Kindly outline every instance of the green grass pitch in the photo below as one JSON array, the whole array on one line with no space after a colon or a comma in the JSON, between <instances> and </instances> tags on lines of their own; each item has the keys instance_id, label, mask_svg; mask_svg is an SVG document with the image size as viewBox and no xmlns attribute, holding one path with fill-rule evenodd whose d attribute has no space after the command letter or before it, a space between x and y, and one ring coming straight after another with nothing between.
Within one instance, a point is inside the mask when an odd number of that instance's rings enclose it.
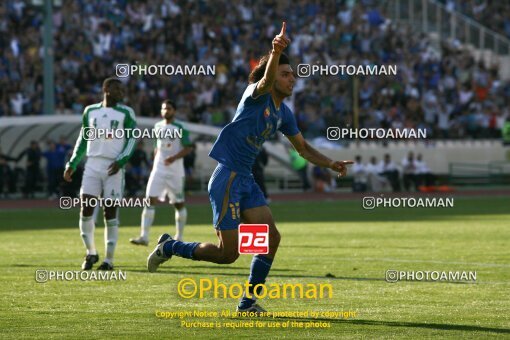
<instances>
[{"instance_id":1,"label":"green grass pitch","mask_svg":"<svg viewBox=\"0 0 510 340\"><path fill-rule=\"evenodd\" d=\"M281 245L267 283L331 283L334 296L330 299L264 299L260 304L271 311L356 311L355 318L322 320L329 323L330 328L258 328L226 329L182 328L180 320L156 318L155 311L208 311L235 310L237 299L184 299L177 295L177 282L183 278L216 278L224 284L243 283L247 278L251 256L243 255L233 265L219 265L174 258L153 275L146 271L145 262L157 236L166 231L173 231L173 208L157 207L155 224L151 233L152 243L148 248L132 246L127 240L139 233L140 209L122 209L115 267L127 273L127 280L106 282L63 281L35 282L35 270L79 270L84 252L77 225L78 210L45 209L0 211L0 320L1 338L192 338L328 338L429 338L435 336L454 339L499 337L510 338L510 218L507 197L488 197L484 198L456 198L455 208L433 209L379 209L368 211L361 209L361 201L342 201L273 203L271 207L282 236ZM384 278L387 269L414 271L477 271L477 283L409 282L387 283ZM215 241L209 205L188 206L189 221L185 234L186 240ZM96 230L96 243L102 259L104 253L102 220ZM243 321L238 319L193 319L189 321ZM275 322L312 320L281 318Z\"/></svg>"}]
</instances>

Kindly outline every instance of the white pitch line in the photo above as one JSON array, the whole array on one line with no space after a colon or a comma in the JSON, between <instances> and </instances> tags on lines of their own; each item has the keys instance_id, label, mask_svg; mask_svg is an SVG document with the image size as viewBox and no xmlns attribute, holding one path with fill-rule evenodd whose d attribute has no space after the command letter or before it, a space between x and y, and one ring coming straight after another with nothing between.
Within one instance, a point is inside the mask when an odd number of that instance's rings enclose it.
<instances>
[{"instance_id":1,"label":"white pitch line","mask_svg":"<svg viewBox=\"0 0 510 340\"><path fill-rule=\"evenodd\" d=\"M487 263L465 262L440 261L434 260L409 260L390 258L364 258L361 260L372 261L397 262L412 263L427 263L446 264L461 265L465 265L469 266L470 265L484 267L497 267L510 268L510 264L503 264ZM351 260L360 260L360 258L348 258Z\"/></svg>"}]
</instances>

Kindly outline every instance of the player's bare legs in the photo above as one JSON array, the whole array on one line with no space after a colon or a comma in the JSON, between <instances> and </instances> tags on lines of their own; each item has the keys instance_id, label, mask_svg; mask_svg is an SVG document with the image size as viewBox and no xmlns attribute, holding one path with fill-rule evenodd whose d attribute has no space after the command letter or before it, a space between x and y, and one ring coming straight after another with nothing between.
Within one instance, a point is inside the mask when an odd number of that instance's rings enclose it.
<instances>
[{"instance_id":1,"label":"player's bare legs","mask_svg":"<svg viewBox=\"0 0 510 340\"><path fill-rule=\"evenodd\" d=\"M269 253L263 256L274 259L281 239L281 235L277 229L270 209L268 206L254 207L256 208L247 209L241 212L243 223L250 224L269 224Z\"/></svg>"},{"instance_id":2,"label":"player's bare legs","mask_svg":"<svg viewBox=\"0 0 510 340\"><path fill-rule=\"evenodd\" d=\"M87 204L83 204L81 208L81 215L84 217L90 217L93 215L94 207ZM97 199L97 197L90 195L86 194L82 194L81 197L82 202L86 202L84 203L90 202L91 199Z\"/></svg>"},{"instance_id":3,"label":"player's bare legs","mask_svg":"<svg viewBox=\"0 0 510 340\"><path fill-rule=\"evenodd\" d=\"M219 241L218 245L210 243L200 243L195 249L193 255L193 259L220 264L230 264L236 261L239 256L238 247L238 230L224 230L222 231L216 231Z\"/></svg>"},{"instance_id":4,"label":"player's bare legs","mask_svg":"<svg viewBox=\"0 0 510 340\"><path fill-rule=\"evenodd\" d=\"M238 249L238 230L225 230L216 232L219 240L218 245L210 243L200 243L195 249L193 253L193 259L221 264L230 264L236 261L239 256ZM264 206L244 210L241 214L243 223L256 224L269 224L269 253L263 256L272 260L275 256L280 242L281 237L276 227L269 207Z\"/></svg>"}]
</instances>

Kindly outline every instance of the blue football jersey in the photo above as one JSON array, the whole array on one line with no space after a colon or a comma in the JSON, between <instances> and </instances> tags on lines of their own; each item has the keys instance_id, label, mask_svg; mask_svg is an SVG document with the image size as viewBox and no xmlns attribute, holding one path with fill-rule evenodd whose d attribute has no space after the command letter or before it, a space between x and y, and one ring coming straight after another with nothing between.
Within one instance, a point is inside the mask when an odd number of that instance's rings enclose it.
<instances>
[{"instance_id":1,"label":"blue football jersey","mask_svg":"<svg viewBox=\"0 0 510 340\"><path fill-rule=\"evenodd\" d=\"M250 175L253 164L264 142L276 134L277 130L288 136L298 135L299 131L293 112L282 102L279 110L276 109L270 93L263 94L255 98L252 96L256 87L256 83L248 86L243 95L232 122L225 126L220 133L209 155L223 165L240 174Z\"/></svg>"}]
</instances>

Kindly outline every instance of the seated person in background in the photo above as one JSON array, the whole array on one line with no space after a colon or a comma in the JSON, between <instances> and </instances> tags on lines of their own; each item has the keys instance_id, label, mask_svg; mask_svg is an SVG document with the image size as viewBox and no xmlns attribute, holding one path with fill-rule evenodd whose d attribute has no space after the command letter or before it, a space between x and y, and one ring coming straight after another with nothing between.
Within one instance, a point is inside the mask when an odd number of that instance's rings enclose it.
<instances>
[{"instance_id":1,"label":"seated person in background","mask_svg":"<svg viewBox=\"0 0 510 340\"><path fill-rule=\"evenodd\" d=\"M399 172L395 164L391 159L390 154L385 154L384 159L380 163L380 170L379 175L386 177L390 183L393 191L398 192L401 190L400 185Z\"/></svg>"},{"instance_id":2,"label":"seated person in background","mask_svg":"<svg viewBox=\"0 0 510 340\"><path fill-rule=\"evenodd\" d=\"M12 171L8 163L10 161L16 161L16 158L3 154L0 146L0 199L2 195L6 198L9 198L9 191L13 191L9 190L15 186L11 185L16 182L13 181L14 176Z\"/></svg>"},{"instance_id":3,"label":"seated person in background","mask_svg":"<svg viewBox=\"0 0 510 340\"><path fill-rule=\"evenodd\" d=\"M196 183L194 178L195 174L195 163L197 155L196 154L196 144L193 142L190 146L193 150L183 158L184 167L185 169L185 189L189 191L191 187L192 189Z\"/></svg>"},{"instance_id":4,"label":"seated person in background","mask_svg":"<svg viewBox=\"0 0 510 340\"><path fill-rule=\"evenodd\" d=\"M131 197L136 196L137 191L141 190L144 185L146 175L151 166L144 148L143 140L140 140L137 145L128 163L130 165L125 169L127 170L125 174L126 186L128 192L128 196Z\"/></svg>"},{"instance_id":5,"label":"seated person in background","mask_svg":"<svg viewBox=\"0 0 510 340\"><path fill-rule=\"evenodd\" d=\"M380 175L381 169L380 165L377 164L377 160L375 156L370 157L370 163L365 166L365 168L367 175L367 179L368 189L373 192L378 192L389 187L390 185L389 181L384 177Z\"/></svg>"},{"instance_id":6,"label":"seated person in background","mask_svg":"<svg viewBox=\"0 0 510 340\"><path fill-rule=\"evenodd\" d=\"M418 190L418 183L416 171L416 161L414 157L414 153L411 151L408 156L403 158L402 162L401 162L403 170L403 181L404 187L406 191L410 191L411 183L413 183L416 191Z\"/></svg>"},{"instance_id":7,"label":"seated person in background","mask_svg":"<svg viewBox=\"0 0 510 340\"><path fill-rule=\"evenodd\" d=\"M355 162L352 166L351 170L354 178L352 186L353 192L367 192L367 187L368 175L366 167L362 162L362 159L360 155L355 156Z\"/></svg>"},{"instance_id":8,"label":"seated person in background","mask_svg":"<svg viewBox=\"0 0 510 340\"><path fill-rule=\"evenodd\" d=\"M255 181L259 186L266 200L268 199L268 195L267 190L265 184L265 178L264 169L267 165L269 160L269 156L267 152L262 146L259 152L252 167L252 173Z\"/></svg>"},{"instance_id":9,"label":"seated person in background","mask_svg":"<svg viewBox=\"0 0 510 340\"><path fill-rule=\"evenodd\" d=\"M314 190L317 192L331 192L336 186L336 182L327 168L322 168L318 166L314 166L313 170Z\"/></svg>"},{"instance_id":10,"label":"seated person in background","mask_svg":"<svg viewBox=\"0 0 510 340\"><path fill-rule=\"evenodd\" d=\"M427 165L423 160L422 154L418 154L415 164L416 168L417 186L425 185L426 186L431 186L435 185L435 181L436 177L431 171Z\"/></svg>"},{"instance_id":11,"label":"seated person in background","mask_svg":"<svg viewBox=\"0 0 510 340\"><path fill-rule=\"evenodd\" d=\"M302 183L302 187L303 191L308 191L311 187L308 178L308 161L299 155L299 154L294 148L290 148L289 151L290 160L292 168L298 173L301 179Z\"/></svg>"}]
</instances>

